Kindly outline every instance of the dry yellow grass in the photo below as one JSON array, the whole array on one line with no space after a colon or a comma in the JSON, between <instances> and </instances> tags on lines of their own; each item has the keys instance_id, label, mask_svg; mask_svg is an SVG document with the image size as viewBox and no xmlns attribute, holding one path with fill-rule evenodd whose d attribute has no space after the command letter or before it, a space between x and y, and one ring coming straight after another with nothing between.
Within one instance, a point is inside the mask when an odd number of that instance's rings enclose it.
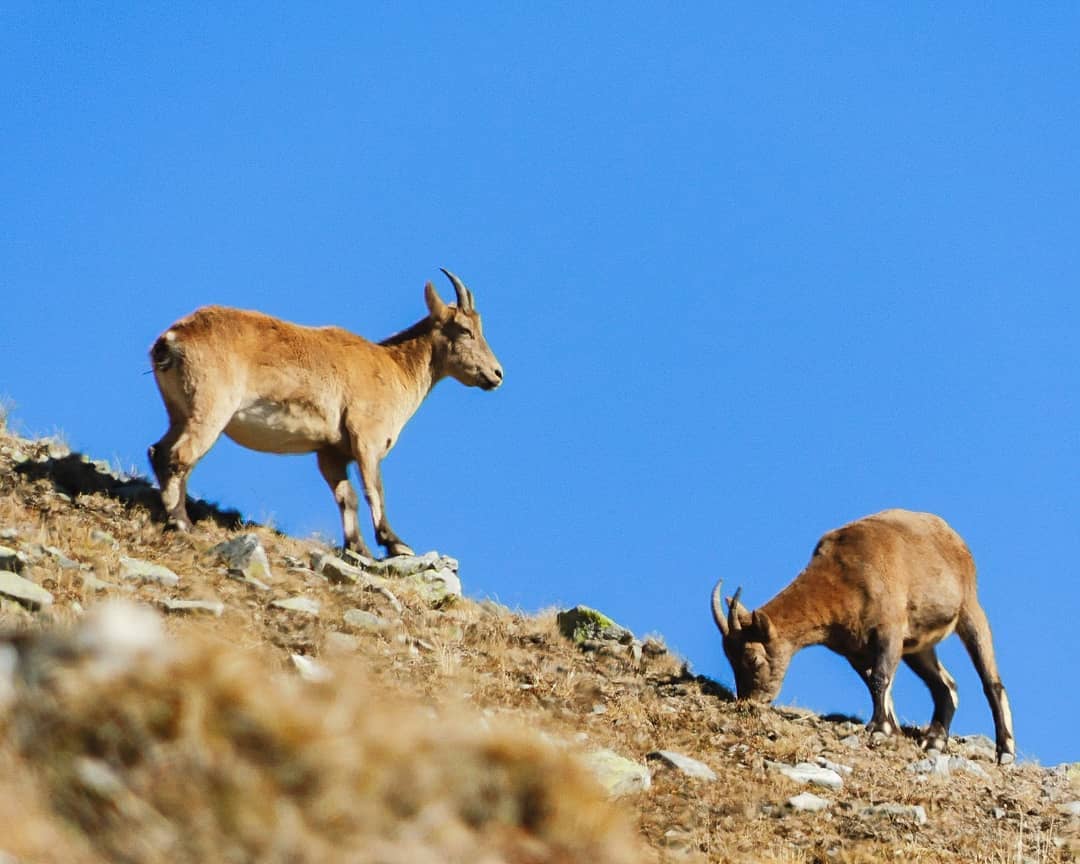
<instances>
[{"instance_id":1,"label":"dry yellow grass","mask_svg":"<svg viewBox=\"0 0 1080 864\"><path fill-rule=\"evenodd\" d=\"M0 625L38 644L42 630L70 627L103 598L118 596L153 604L163 596L224 601L222 618L165 618L173 653L167 663L138 665L121 677L95 682L79 657L58 663L38 687L25 689L8 713L0 758L0 812L23 815L0 839L0 850L27 861L197 861L743 862L1067 862L1075 859L1076 825L1056 813L1069 781L1028 763L1003 770L983 760L989 779L962 773L919 780L904 767L923 755L909 738L849 750L839 742L853 730L846 724L730 702L722 688L687 673L671 655L636 660L623 650L583 653L558 635L553 612L532 616L465 599L436 611L402 589L400 616L382 595L286 568L285 556L306 561L314 544L255 527L275 571L270 592L260 592L230 578L206 550L233 532L209 519L191 537L160 533L151 495L122 500L107 491L79 495L75 487L94 489L77 457L56 472L64 457L17 470L4 447L43 452L46 446L0 437L0 528L16 528L20 544L54 545L102 580L117 583L121 554L163 564L182 576L177 588L148 585L91 592L80 574L44 554L27 574L57 597L53 608L33 614L10 602L0 602ZM707 763L719 779L708 784L656 766L649 791L609 803L576 763L573 754L602 746L641 762L652 749L676 750ZM821 753L854 768L825 813L789 813L784 802L803 789L766 768L766 761L809 761ZM862 807L883 802L923 805L927 824L860 817ZM290 667L291 652L314 657L334 674L329 684L304 684ZM369 609L393 622L383 632L352 630L342 619L349 608ZM321 603L318 618L273 608L271 599L303 594ZM111 533L115 548L93 532Z\"/></svg>"}]
</instances>

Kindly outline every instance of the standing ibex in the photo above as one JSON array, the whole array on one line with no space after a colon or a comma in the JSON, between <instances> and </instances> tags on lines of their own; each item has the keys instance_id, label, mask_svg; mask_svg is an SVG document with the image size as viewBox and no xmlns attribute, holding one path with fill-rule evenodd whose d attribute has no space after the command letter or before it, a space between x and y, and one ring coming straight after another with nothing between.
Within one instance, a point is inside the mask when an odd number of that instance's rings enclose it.
<instances>
[{"instance_id":1,"label":"standing ibex","mask_svg":"<svg viewBox=\"0 0 1080 864\"><path fill-rule=\"evenodd\" d=\"M391 554L411 554L411 549L392 531L386 516L380 466L404 426L437 382L448 375L467 385L492 390L502 384L503 370L484 338L471 292L450 271L443 270L457 291L457 306L445 304L429 281L424 292L429 315L407 329L377 344L337 327L303 327L256 312L210 305L176 322L157 339L150 352L154 372L169 418L169 430L148 450L170 526L186 532L191 526L185 507L187 474L223 432L237 443L254 450L276 453L316 453L321 475L329 485L340 508L346 547L370 556L359 529L357 496L347 476L348 464L357 461L377 540Z\"/></svg>"},{"instance_id":2,"label":"standing ibex","mask_svg":"<svg viewBox=\"0 0 1080 864\"><path fill-rule=\"evenodd\" d=\"M930 689L935 709L922 745L944 750L958 701L955 682L939 661L934 646L955 630L963 642L982 681L995 722L997 759L1003 763L1013 761L1015 749L1009 704L997 670L988 620L977 599L974 561L966 544L946 522L936 515L890 509L855 521L822 536L808 565L796 579L760 609L750 612L739 604L740 588L729 601L726 617L721 604L721 582L712 590L712 615L723 636L724 650L733 668L738 698L769 702L777 696L792 655L805 646L822 644L846 658L870 689L874 713L866 728L889 735L899 729L890 692L898 665L902 659Z\"/></svg>"}]
</instances>

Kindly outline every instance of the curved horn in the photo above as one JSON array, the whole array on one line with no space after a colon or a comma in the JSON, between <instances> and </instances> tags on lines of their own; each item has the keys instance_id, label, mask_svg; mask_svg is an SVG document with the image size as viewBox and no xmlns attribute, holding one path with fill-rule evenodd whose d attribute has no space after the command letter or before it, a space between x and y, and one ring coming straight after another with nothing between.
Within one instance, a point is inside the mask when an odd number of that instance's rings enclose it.
<instances>
[{"instance_id":1,"label":"curved horn","mask_svg":"<svg viewBox=\"0 0 1080 864\"><path fill-rule=\"evenodd\" d=\"M721 592L723 582L721 578L717 583L713 590L711 598L711 609L714 620L723 637L727 637L729 633L729 628L723 610Z\"/></svg>"},{"instance_id":2,"label":"curved horn","mask_svg":"<svg viewBox=\"0 0 1080 864\"><path fill-rule=\"evenodd\" d=\"M473 297L469 290L456 275L444 268L440 268L451 282L455 290L459 308L467 312L474 311Z\"/></svg>"},{"instance_id":3,"label":"curved horn","mask_svg":"<svg viewBox=\"0 0 1080 864\"><path fill-rule=\"evenodd\" d=\"M729 629L735 633L739 632L742 628L738 613L739 601L741 594L742 588L740 585L729 602L729 610L728 619Z\"/></svg>"}]
</instances>

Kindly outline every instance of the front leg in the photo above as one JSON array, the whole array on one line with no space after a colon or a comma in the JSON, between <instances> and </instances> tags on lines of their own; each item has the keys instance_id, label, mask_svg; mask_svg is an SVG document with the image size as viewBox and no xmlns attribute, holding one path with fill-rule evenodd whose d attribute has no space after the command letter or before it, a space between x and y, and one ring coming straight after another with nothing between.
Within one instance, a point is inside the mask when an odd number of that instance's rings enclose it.
<instances>
[{"instance_id":1,"label":"front leg","mask_svg":"<svg viewBox=\"0 0 1080 864\"><path fill-rule=\"evenodd\" d=\"M390 526L385 511L385 500L379 458L367 454L359 455L357 458L366 499L370 508L375 534L376 541L385 548L389 556L415 554L411 548L399 538Z\"/></svg>"},{"instance_id":2,"label":"front leg","mask_svg":"<svg viewBox=\"0 0 1080 864\"><path fill-rule=\"evenodd\" d=\"M873 701L873 714L866 728L869 733L880 732L885 735L892 735L899 731L900 727L896 717L892 697L892 689L901 654L900 642L885 638L879 640L877 651L868 674L865 679Z\"/></svg>"}]
</instances>

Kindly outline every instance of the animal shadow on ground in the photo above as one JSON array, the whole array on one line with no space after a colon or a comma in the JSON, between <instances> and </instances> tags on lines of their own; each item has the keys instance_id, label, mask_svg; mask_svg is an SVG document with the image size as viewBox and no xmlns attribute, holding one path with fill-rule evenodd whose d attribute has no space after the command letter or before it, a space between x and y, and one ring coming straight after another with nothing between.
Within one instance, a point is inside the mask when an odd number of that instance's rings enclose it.
<instances>
[{"instance_id":1,"label":"animal shadow on ground","mask_svg":"<svg viewBox=\"0 0 1080 864\"><path fill-rule=\"evenodd\" d=\"M123 503L125 507L143 507L155 522L165 523L166 515L161 503L159 491L143 477L133 477L113 472L106 463L92 461L77 451L61 456L48 455L44 458L30 459L15 466L15 471L29 480L48 480L57 491L72 497L80 495L101 494ZM204 501L187 497L188 511L195 522L207 519L226 529L236 529L246 525L240 513L232 509L225 509Z\"/></svg>"}]
</instances>

